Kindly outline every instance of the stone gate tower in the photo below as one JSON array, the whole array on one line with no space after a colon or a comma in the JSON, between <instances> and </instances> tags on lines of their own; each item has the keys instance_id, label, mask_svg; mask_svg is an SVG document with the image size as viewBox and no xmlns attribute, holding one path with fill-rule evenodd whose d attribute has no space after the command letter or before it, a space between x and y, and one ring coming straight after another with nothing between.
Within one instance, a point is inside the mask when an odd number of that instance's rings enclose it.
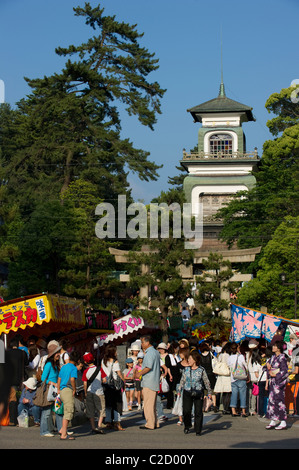
<instances>
[{"instance_id":1,"label":"stone gate tower","mask_svg":"<svg viewBox=\"0 0 299 470\"><path fill-rule=\"evenodd\" d=\"M198 152L183 152L183 158L180 163L188 173L184 180L184 189L187 202L192 203L192 215L197 215L198 202L203 203L204 237L203 246L212 247L220 243L218 238L222 225L221 221L217 221L214 217L219 208L228 202L235 192L251 189L257 183L251 172L257 168L258 160L257 150L247 152L245 135L241 124L251 121L255 121L250 107L230 99L226 96L223 82L221 82L219 94L216 98L198 105L187 110L191 115L195 123L201 123L198 133Z\"/></svg>"}]
</instances>

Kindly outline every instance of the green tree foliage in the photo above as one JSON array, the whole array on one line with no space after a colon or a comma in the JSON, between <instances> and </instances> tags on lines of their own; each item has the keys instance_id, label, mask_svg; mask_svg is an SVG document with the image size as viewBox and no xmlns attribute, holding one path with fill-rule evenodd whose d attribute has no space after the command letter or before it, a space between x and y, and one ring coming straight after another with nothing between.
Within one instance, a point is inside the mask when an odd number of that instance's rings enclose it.
<instances>
[{"instance_id":1,"label":"green tree foliage","mask_svg":"<svg viewBox=\"0 0 299 470\"><path fill-rule=\"evenodd\" d=\"M182 298L191 287L184 284L183 277L181 269L191 264L193 260L193 251L189 249L185 249L183 232L181 230L181 237L177 238L173 236L173 214L171 210L165 209L169 218L169 236L165 238L161 238L161 217L160 221L158 237L154 238L148 238L146 242L146 246L142 246L142 240L140 240L140 251L136 251L131 254L130 278L133 287L138 288L149 285L151 298L154 303L159 306L161 313L159 316L156 311L140 310L140 314L149 320L159 324L162 334L163 340L167 342L168 336L167 316L173 311L174 305L178 299ZM170 206L175 203L182 207L184 199L182 192L173 189L163 193L152 202L156 204ZM143 302L147 307L148 299L144 299ZM162 209L161 214L165 214Z\"/></svg>"},{"instance_id":2,"label":"green tree foliage","mask_svg":"<svg viewBox=\"0 0 299 470\"><path fill-rule=\"evenodd\" d=\"M276 229L286 216L294 216L298 215L299 202L298 198L299 154L299 123L298 119L299 105L291 101L291 95L293 87L271 95L266 104L268 112L280 113L278 116L268 121L267 125L276 138L266 141L263 147L263 153L258 172L254 173L257 181L256 187L249 191L239 192L228 205L219 211L219 216L224 220L224 227L221 234L222 238L231 246L235 243L241 248L264 246L268 243Z\"/></svg>"},{"instance_id":3,"label":"green tree foliage","mask_svg":"<svg viewBox=\"0 0 299 470\"><path fill-rule=\"evenodd\" d=\"M160 101L165 92L158 83L149 80L148 76L158 68L158 59L141 45L143 35L137 31L137 25L130 25L116 20L115 16L106 16L100 5L94 8L85 2L85 6L74 9L75 15L81 17L92 31L92 37L83 44L57 48L57 54L66 58L65 67L59 72L42 78L26 79L31 90L30 94L19 102L15 111L7 105L0 105L0 216L2 220L1 233L0 262L13 263L10 268L9 289L10 295L26 294L47 289L44 280L44 271L50 272L49 288L86 297L89 303L106 281L109 264L106 245L95 237L91 242L90 209L81 201L80 207L74 205L73 194L75 181L83 189L83 182L88 183L89 194L93 195L94 209L103 200L110 202L116 200L118 194L126 194L130 199L130 189L127 177L129 171L137 173L140 179L148 181L157 179L159 166L149 160L149 152L135 148L130 140L121 136L123 112L136 117L141 124L153 129L160 111ZM51 222L50 214L58 204L66 205L65 210L71 210L71 219L74 230L70 239L68 230L70 226ZM36 243L41 251L39 258L29 253L30 243ZM65 241L65 249L56 254L55 238ZM65 217L63 208L57 209L57 216ZM24 271L33 279L32 284L23 275ZM93 263L94 269L89 278L88 269ZM101 270L97 257L101 254ZM94 279L95 274L99 276L98 285ZM85 235L83 228L85 222L87 227ZM37 224L39 215L42 222Z\"/></svg>"},{"instance_id":4,"label":"green tree foliage","mask_svg":"<svg viewBox=\"0 0 299 470\"><path fill-rule=\"evenodd\" d=\"M274 93L270 96L265 105L267 109L270 113L274 113L276 117L269 120L267 124L269 128L272 135L277 136L285 130L295 125L299 124L299 107L296 99L294 99L294 92L295 90L293 86L288 88L282 89L280 93Z\"/></svg>"},{"instance_id":5,"label":"green tree foliage","mask_svg":"<svg viewBox=\"0 0 299 470\"><path fill-rule=\"evenodd\" d=\"M199 315L192 318L192 323L197 323L198 321L207 323L206 328L212 331L219 337L219 333L224 327L224 321L221 312L229 308L229 301L225 300L221 294L226 291L232 292L236 286L230 280L233 275L233 271L229 260L224 260L221 254L211 252L207 259L203 259L203 274L196 277L197 287L198 294L195 299L198 305Z\"/></svg>"},{"instance_id":6,"label":"green tree foliage","mask_svg":"<svg viewBox=\"0 0 299 470\"><path fill-rule=\"evenodd\" d=\"M1 155L4 178L8 175L7 182L10 193L27 209L36 203L37 199L59 198L74 179L79 178L87 180L98 186L99 196L106 200L111 199L121 192L128 191L127 172L132 171L137 173L140 179L148 181L157 179L159 166L148 160L149 152L135 148L130 140L121 137L121 113L125 110L130 115L136 115L141 124L153 129L160 111L160 100L165 92L157 82L149 82L148 75L158 69L158 59L139 43L143 35L138 32L136 26L118 22L114 17L104 16L104 10L99 7L91 8L87 2L84 7L74 9L76 15L84 18L86 23L96 34L85 43L77 46L72 45L67 48L57 48L57 54L68 57L62 72L40 78L26 80L32 91L26 98L20 101L16 112L10 112L7 108L3 114L10 115L9 123L5 125L3 146L4 151Z\"/></svg>"},{"instance_id":7,"label":"green tree foliage","mask_svg":"<svg viewBox=\"0 0 299 470\"><path fill-rule=\"evenodd\" d=\"M97 303L97 297L99 293L112 287L115 289L119 283L111 277L111 272L114 267L114 262L113 258L109 253L108 247L113 245L95 236L95 207L99 201L97 199L97 192L94 185L83 180L77 180L69 185L68 189L64 192L64 199L68 204L72 215L73 231L73 242L65 256L66 268L59 271L58 276L65 280L63 290L67 295L85 298L87 307Z\"/></svg>"},{"instance_id":8,"label":"green tree foliage","mask_svg":"<svg viewBox=\"0 0 299 470\"><path fill-rule=\"evenodd\" d=\"M275 139L266 141L263 147L263 154L258 171L255 175L257 182L256 187L250 191L238 193L229 205L218 212L224 221L222 236L231 247L235 242L239 247L246 248L256 246L262 246L261 256L255 260L255 267L258 276L239 291L238 302L243 305L253 308L267 307L269 312L278 313L292 318L294 314L294 295L290 286L282 286L279 275L283 270L289 279L294 279L295 247L295 241L299 236L298 224L299 208L298 192L299 170L299 105L293 98L294 87L290 87L270 96L266 103L266 107L269 112L277 115L266 123Z\"/></svg>"},{"instance_id":9,"label":"green tree foliage","mask_svg":"<svg viewBox=\"0 0 299 470\"><path fill-rule=\"evenodd\" d=\"M121 127L120 113L125 103L125 111L130 115L136 115L141 123L152 129L156 121L156 114L160 112L160 99L165 93L156 82L150 83L146 77L158 68L158 60L146 49L140 46L139 41L143 35L137 32L136 26L117 22L114 17L104 16L104 10L99 7L92 9L87 2L84 8L74 9L76 15L84 18L87 25L97 33L85 43L78 46L60 47L56 49L57 54L67 57L66 65L60 73L41 79L26 79L33 92L20 106L33 128L34 137L30 150L30 156L34 159L39 158L39 166L51 178L55 175L55 192L58 188L62 194L74 178L79 177L97 184L101 190L100 196L106 199L128 188L126 169L137 173L140 179L149 181L157 178L157 165L148 161L149 153L139 149L135 149L129 139L122 139L120 135Z\"/></svg>"},{"instance_id":10,"label":"green tree foliage","mask_svg":"<svg viewBox=\"0 0 299 470\"><path fill-rule=\"evenodd\" d=\"M24 220L19 220L19 227L14 233L14 242L18 250L17 256L10 256L9 261L8 291L5 298L15 298L24 295L36 294L45 291L49 291L55 293L62 293L62 289L61 282L58 276L58 272L74 239L73 224L72 214L66 205L62 206L58 200L38 204L35 210ZM6 240L10 239L9 235L12 231L10 223L9 226L9 233ZM15 223L19 219L15 219Z\"/></svg>"},{"instance_id":11,"label":"green tree foliage","mask_svg":"<svg viewBox=\"0 0 299 470\"><path fill-rule=\"evenodd\" d=\"M263 254L259 262L259 268L256 278L247 283L239 292L237 301L240 305L247 306L258 309L262 306L267 306L269 313L278 314L290 318L294 318L295 297L294 296L296 271L299 265L298 258L297 242L299 238L299 216L295 217L288 216L279 226L276 230L271 240L264 249ZM286 273L286 284L283 284L280 277L282 273Z\"/></svg>"}]
</instances>

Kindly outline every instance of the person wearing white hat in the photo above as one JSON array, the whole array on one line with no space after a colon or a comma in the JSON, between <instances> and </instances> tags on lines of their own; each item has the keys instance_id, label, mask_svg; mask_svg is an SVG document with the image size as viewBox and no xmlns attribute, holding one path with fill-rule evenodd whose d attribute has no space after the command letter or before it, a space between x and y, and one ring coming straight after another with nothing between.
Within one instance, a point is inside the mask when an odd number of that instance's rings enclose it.
<instances>
[{"instance_id":1,"label":"person wearing white hat","mask_svg":"<svg viewBox=\"0 0 299 470\"><path fill-rule=\"evenodd\" d=\"M258 347L259 346L259 342L256 339L252 338L251 340L250 338L248 345L249 349L254 349Z\"/></svg>"},{"instance_id":2,"label":"person wearing white hat","mask_svg":"<svg viewBox=\"0 0 299 470\"><path fill-rule=\"evenodd\" d=\"M32 377L23 382L24 387L22 391L18 406L18 415L22 414L23 409L27 411L29 416L33 416L35 425L38 426L40 425L40 421L41 411L40 407L34 405L33 400L36 394L37 383L36 378Z\"/></svg>"},{"instance_id":3,"label":"person wearing white hat","mask_svg":"<svg viewBox=\"0 0 299 470\"><path fill-rule=\"evenodd\" d=\"M131 345L130 353L129 357L131 357L133 361L133 362L134 367L137 363L137 356L140 351L140 348L138 344L136 343L135 343Z\"/></svg>"}]
</instances>

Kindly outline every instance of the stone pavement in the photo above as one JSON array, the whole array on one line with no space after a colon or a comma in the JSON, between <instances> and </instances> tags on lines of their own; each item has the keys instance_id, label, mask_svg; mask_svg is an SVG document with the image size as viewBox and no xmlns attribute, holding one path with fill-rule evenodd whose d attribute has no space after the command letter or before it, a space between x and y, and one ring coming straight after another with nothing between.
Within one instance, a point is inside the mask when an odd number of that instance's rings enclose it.
<instances>
[{"instance_id":1,"label":"stone pavement","mask_svg":"<svg viewBox=\"0 0 299 470\"><path fill-rule=\"evenodd\" d=\"M0 449L95 449L102 450L101 459L125 455L151 455L157 450L161 456L167 453L177 453L185 456L192 455L196 457L198 450L211 449L299 449L299 418L288 418L288 429L283 431L271 430L266 430L265 427L268 422L265 418L252 417L244 418L240 417L234 418L229 415L224 415L220 412L216 413L205 413L202 435L197 437L192 429L189 435L184 435L183 426L177 426L177 417L171 414L171 410L165 410L168 420L161 424L161 428L154 430L142 430L138 427L145 423L141 412L135 411L123 413L122 424L126 431L107 431L105 435L91 435L89 421L71 428L74 433L75 440L61 441L58 435L54 437L41 437L38 427L21 428L8 426L0 428Z\"/></svg>"}]
</instances>

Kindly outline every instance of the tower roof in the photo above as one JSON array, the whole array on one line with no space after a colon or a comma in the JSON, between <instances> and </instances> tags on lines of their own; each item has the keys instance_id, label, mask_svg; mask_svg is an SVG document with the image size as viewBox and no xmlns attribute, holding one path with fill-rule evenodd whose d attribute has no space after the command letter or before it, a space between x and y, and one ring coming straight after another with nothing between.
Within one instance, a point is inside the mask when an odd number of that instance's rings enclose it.
<instances>
[{"instance_id":1,"label":"tower roof","mask_svg":"<svg viewBox=\"0 0 299 470\"><path fill-rule=\"evenodd\" d=\"M221 83L218 97L198 105L194 107L186 110L190 112L195 122L202 122L201 115L211 113L215 114L222 113L245 113L248 121L255 121L252 111L253 108L228 98L225 93L224 85L221 80Z\"/></svg>"}]
</instances>

